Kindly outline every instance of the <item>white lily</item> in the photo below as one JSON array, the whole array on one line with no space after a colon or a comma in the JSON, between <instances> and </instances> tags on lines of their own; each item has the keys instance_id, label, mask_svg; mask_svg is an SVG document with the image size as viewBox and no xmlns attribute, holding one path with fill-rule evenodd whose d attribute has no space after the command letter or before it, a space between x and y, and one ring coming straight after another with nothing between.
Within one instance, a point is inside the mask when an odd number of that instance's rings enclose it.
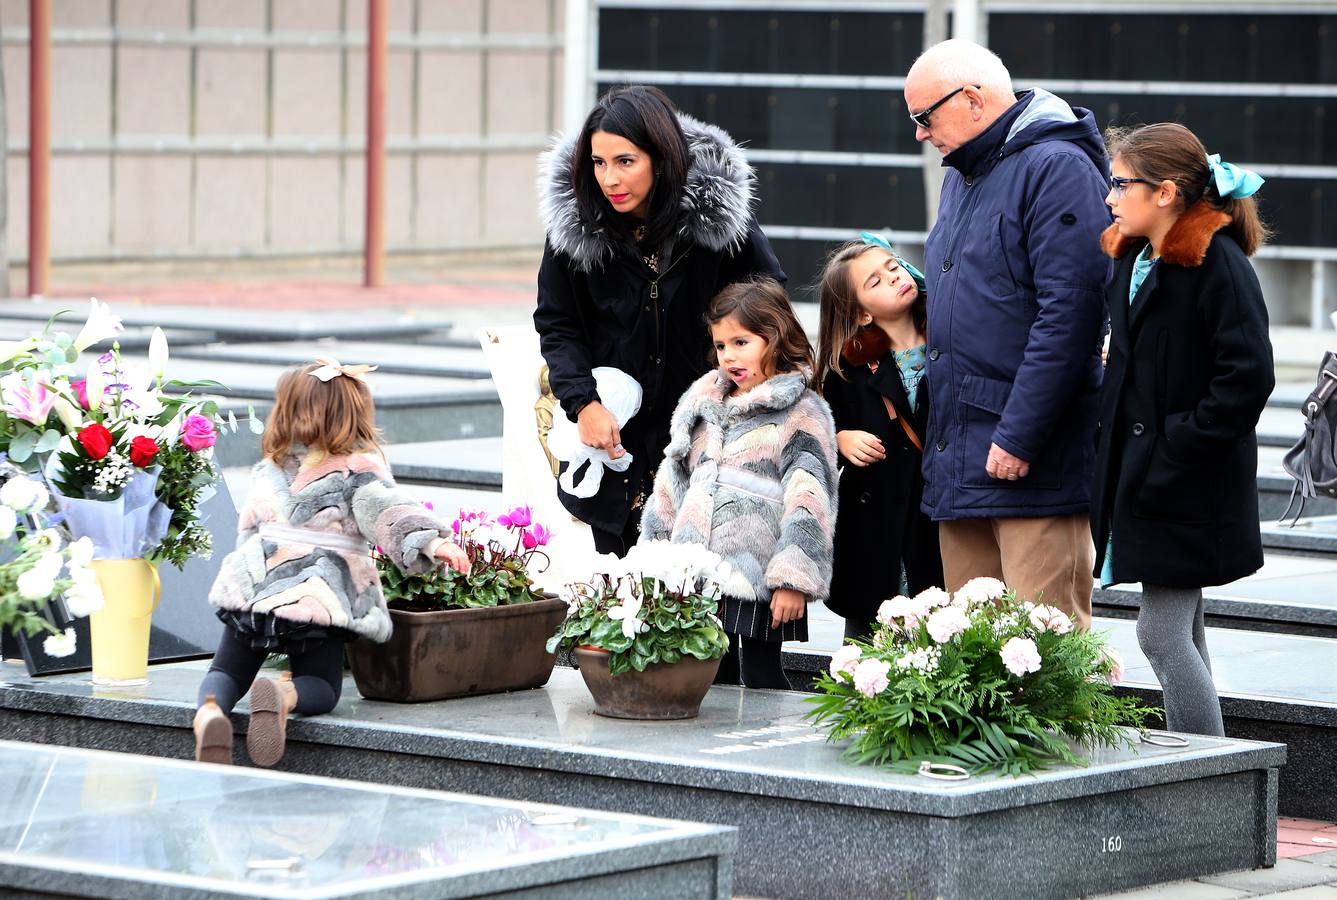
<instances>
[{"instance_id":1,"label":"white lily","mask_svg":"<svg viewBox=\"0 0 1337 900\"><path fill-rule=\"evenodd\" d=\"M75 340L73 345L76 351L80 352L101 341L119 334L124 329L120 317L113 315L108 305L99 301L95 298L90 298L90 311L89 316Z\"/></svg>"},{"instance_id":2,"label":"white lily","mask_svg":"<svg viewBox=\"0 0 1337 900\"><path fill-rule=\"evenodd\" d=\"M150 366L154 377L160 380L164 377L169 359L169 354L167 338L161 327L155 327L149 344L149 356Z\"/></svg>"},{"instance_id":3,"label":"white lily","mask_svg":"<svg viewBox=\"0 0 1337 900\"><path fill-rule=\"evenodd\" d=\"M99 362L95 359L89 365L86 376L86 393L89 411L99 410L106 387L106 378Z\"/></svg>"},{"instance_id":4,"label":"white lily","mask_svg":"<svg viewBox=\"0 0 1337 900\"><path fill-rule=\"evenodd\" d=\"M77 431L82 426L82 415L80 410L72 403L63 396L57 396L54 402L54 408L60 420L69 432Z\"/></svg>"}]
</instances>

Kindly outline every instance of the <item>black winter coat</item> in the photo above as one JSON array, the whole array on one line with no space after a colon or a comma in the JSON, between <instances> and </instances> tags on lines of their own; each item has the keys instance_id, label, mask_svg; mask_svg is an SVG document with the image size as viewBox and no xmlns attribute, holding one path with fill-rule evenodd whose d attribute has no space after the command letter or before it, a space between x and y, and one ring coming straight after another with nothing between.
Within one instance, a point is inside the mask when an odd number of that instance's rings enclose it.
<instances>
[{"instance_id":1,"label":"black winter coat","mask_svg":"<svg viewBox=\"0 0 1337 900\"><path fill-rule=\"evenodd\" d=\"M638 492L648 486L667 446L669 421L680 396L713 364L705 316L709 303L723 287L759 273L786 280L777 259L751 213L755 175L740 151L724 132L685 116L679 116L692 153L681 227L669 257L655 274L631 245L618 244L607 228L583 220L571 186L572 139L556 146L543 160L541 205L548 236L538 276L538 299L534 320L553 391L567 416L574 421L581 406L598 398L591 369L604 365L624 370L643 387L641 410L619 433L633 461L625 473L606 471L596 495L583 500L558 491L560 501L575 517L602 531L622 533Z\"/></svg>"},{"instance_id":2,"label":"black winter coat","mask_svg":"<svg viewBox=\"0 0 1337 900\"><path fill-rule=\"evenodd\" d=\"M1114 226L1104 235L1103 246L1118 262L1107 295L1111 325L1111 346L1100 401L1096 472L1091 513L1096 550L1095 574L1099 577L1112 524L1114 580L1187 588L1224 584L1256 572L1263 563L1258 517L1256 424L1275 383L1266 309L1257 276L1236 241L1219 231L1230 217L1201 203L1181 216L1165 239L1161 260L1152 268L1130 309L1128 294L1133 264L1146 241L1121 238Z\"/></svg>"},{"instance_id":3,"label":"black winter coat","mask_svg":"<svg viewBox=\"0 0 1337 900\"><path fill-rule=\"evenodd\" d=\"M881 602L899 594L900 561L904 560L911 595L944 582L936 524L919 509L923 491L922 456L899 423L890 419L882 398L886 397L922 440L928 417L929 392L926 378L917 386L916 411L912 412L891 350L880 357L876 373L843 357L841 368L846 378L831 372L824 378L823 395L832 409L836 430L864 430L878 437L887 453L885 459L867 466L857 466L840 456L839 502L834 538L833 578L827 606L851 622L872 623Z\"/></svg>"}]
</instances>

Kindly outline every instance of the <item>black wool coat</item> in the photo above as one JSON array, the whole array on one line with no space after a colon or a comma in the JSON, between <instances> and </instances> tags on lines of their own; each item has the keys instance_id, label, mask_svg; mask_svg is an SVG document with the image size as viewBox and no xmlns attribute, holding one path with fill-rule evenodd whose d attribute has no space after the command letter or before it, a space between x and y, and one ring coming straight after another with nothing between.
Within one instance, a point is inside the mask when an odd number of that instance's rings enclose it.
<instances>
[{"instance_id":1,"label":"black wool coat","mask_svg":"<svg viewBox=\"0 0 1337 900\"><path fill-rule=\"evenodd\" d=\"M1258 514L1256 424L1275 383L1266 307L1256 274L1239 245L1221 230L1231 219L1202 202L1181 216L1165 239L1161 260L1153 266L1130 308L1128 294L1133 264L1146 241L1123 238L1112 225L1101 242L1118 263L1107 293L1112 342L1100 397L1096 471L1090 519L1096 548L1095 575L1099 577L1112 527L1114 580L1186 588L1224 584L1255 572L1263 563Z\"/></svg>"},{"instance_id":2,"label":"black wool coat","mask_svg":"<svg viewBox=\"0 0 1337 900\"><path fill-rule=\"evenodd\" d=\"M881 353L875 374L867 364L852 362L849 355L841 358L844 378L832 371L825 376L822 389L833 415L836 430L864 430L880 438L887 458L867 466L857 466L839 456L838 512L834 535L833 577L827 607L852 622L872 623L881 602L899 594L900 560L904 560L911 594L944 583L936 523L919 509L923 491L922 454L908 438L900 423L890 419L882 397L890 400L898 415L905 418L922 441L928 417L929 392L926 378L917 387L916 412L912 412L891 350Z\"/></svg>"},{"instance_id":3,"label":"black wool coat","mask_svg":"<svg viewBox=\"0 0 1337 900\"><path fill-rule=\"evenodd\" d=\"M598 398L592 368L613 366L629 374L643 387L641 410L620 432L622 445L633 457L627 472L605 471L596 495L582 500L558 490L559 501L578 519L605 532L622 533L638 493L650 484L668 443L671 414L684 391L713 364L705 312L720 289L759 273L784 282L785 274L751 212L755 177L740 150L723 131L680 114L691 156L680 227L669 256L654 273L630 244L620 244L602 224L585 220L575 199L570 177L574 139L558 144L544 157L540 204L548 233L538 277L537 305L533 317L553 391L568 418L574 421L581 406Z\"/></svg>"}]
</instances>

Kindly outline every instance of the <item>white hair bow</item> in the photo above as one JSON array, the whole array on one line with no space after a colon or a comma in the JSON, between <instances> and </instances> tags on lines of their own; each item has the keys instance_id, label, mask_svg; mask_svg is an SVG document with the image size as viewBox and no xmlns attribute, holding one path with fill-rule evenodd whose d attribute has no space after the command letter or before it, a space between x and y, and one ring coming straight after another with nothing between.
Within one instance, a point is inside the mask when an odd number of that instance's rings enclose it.
<instances>
[{"instance_id":1,"label":"white hair bow","mask_svg":"<svg viewBox=\"0 0 1337 900\"><path fill-rule=\"evenodd\" d=\"M328 382L332 379L341 375L366 383L365 374L377 370L377 366L361 364L357 365L343 365L336 359L330 357L318 356L313 360L320 367L308 373L324 382Z\"/></svg>"}]
</instances>

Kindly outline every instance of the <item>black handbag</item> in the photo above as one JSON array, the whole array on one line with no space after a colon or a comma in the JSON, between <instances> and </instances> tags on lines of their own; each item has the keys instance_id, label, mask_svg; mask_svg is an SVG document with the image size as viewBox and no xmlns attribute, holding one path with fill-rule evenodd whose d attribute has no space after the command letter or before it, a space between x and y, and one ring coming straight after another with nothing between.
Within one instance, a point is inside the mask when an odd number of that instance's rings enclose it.
<instances>
[{"instance_id":1,"label":"black handbag","mask_svg":"<svg viewBox=\"0 0 1337 900\"><path fill-rule=\"evenodd\" d=\"M1337 498L1337 352L1327 351L1320 366L1316 388L1304 401L1302 408L1305 418L1305 428L1300 440L1285 454L1282 467L1296 480L1290 500L1280 520L1285 520L1298 494L1300 505L1292 525L1302 516L1305 500L1322 496Z\"/></svg>"}]
</instances>

